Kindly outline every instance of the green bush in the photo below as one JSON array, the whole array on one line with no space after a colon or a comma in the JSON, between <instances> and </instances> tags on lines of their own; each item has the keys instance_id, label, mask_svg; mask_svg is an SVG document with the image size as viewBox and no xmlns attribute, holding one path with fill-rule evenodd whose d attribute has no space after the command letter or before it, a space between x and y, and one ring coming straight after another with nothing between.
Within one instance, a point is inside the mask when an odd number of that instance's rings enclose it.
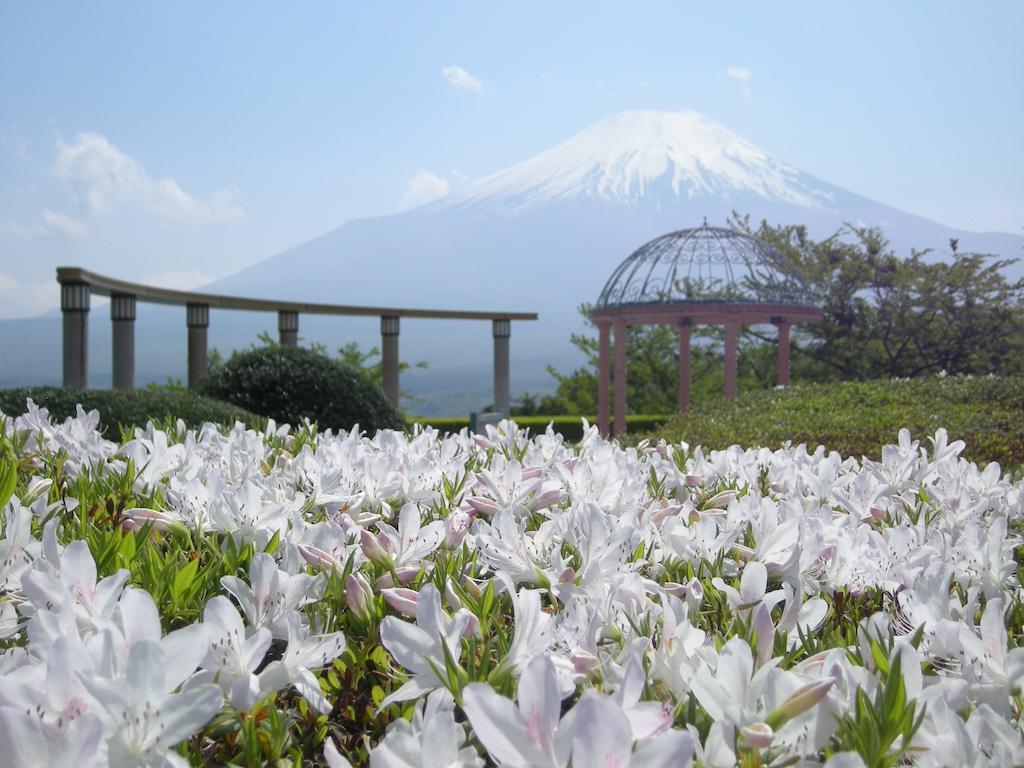
<instances>
[{"instance_id":1,"label":"green bush","mask_svg":"<svg viewBox=\"0 0 1024 768\"><path fill-rule=\"evenodd\" d=\"M786 442L807 444L812 450L819 444L846 456L879 458L882 446L896 441L899 428L908 428L915 439L926 441L940 426L947 429L950 440L959 439L966 441L965 457L978 462L998 461L1004 469L1015 470L1024 463L1024 377L929 376L916 379L798 385L785 390L762 390L744 394L734 400L700 404L649 434L631 436L633 441L646 437L682 441L711 448L724 448L730 445L779 447Z\"/></svg>"},{"instance_id":2,"label":"green bush","mask_svg":"<svg viewBox=\"0 0 1024 768\"><path fill-rule=\"evenodd\" d=\"M555 415L553 416L513 416L513 420L521 427L528 428L532 434L543 433L549 424L553 425L554 431L561 434L567 441L574 442L582 438L583 432L582 416L569 415ZM457 432L469 426L469 418L427 418L413 418L409 425L420 424L433 427L443 433ZM648 431L656 429L666 423L672 417L664 415L627 414L627 429L633 431ZM592 416L586 418L592 424L596 423L596 417Z\"/></svg>"},{"instance_id":3,"label":"green bush","mask_svg":"<svg viewBox=\"0 0 1024 768\"><path fill-rule=\"evenodd\" d=\"M315 350L274 345L234 353L228 361L212 371L198 386L199 391L282 423L299 424L307 417L322 429L349 430L356 424L370 432L386 428L403 429L403 421L396 408L388 401L381 388L368 380L354 369Z\"/></svg>"},{"instance_id":4,"label":"green bush","mask_svg":"<svg viewBox=\"0 0 1024 768\"><path fill-rule=\"evenodd\" d=\"M45 407L54 419L61 420L76 414L76 407L79 403L86 411L99 410L101 425L108 437L116 436L118 427L144 426L150 420L158 422L168 419L182 419L189 427L197 427L206 422L232 425L236 420L249 424L257 419L253 413L225 402L186 391L173 391L140 389L132 390L78 390L67 388L38 387L0 390L0 410L9 416L21 415L26 409L26 400L31 399L38 407Z\"/></svg>"}]
</instances>

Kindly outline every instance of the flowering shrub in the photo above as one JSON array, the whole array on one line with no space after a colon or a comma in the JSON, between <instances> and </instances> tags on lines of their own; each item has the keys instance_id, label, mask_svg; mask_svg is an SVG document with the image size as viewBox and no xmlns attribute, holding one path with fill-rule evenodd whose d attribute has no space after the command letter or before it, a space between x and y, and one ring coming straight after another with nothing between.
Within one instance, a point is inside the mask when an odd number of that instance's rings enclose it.
<instances>
[{"instance_id":1,"label":"flowering shrub","mask_svg":"<svg viewBox=\"0 0 1024 768\"><path fill-rule=\"evenodd\" d=\"M123 445L102 438L95 413L58 423L30 403L27 413L5 419L0 445L0 743L3 765L98 766L250 765L503 766L1011 765L1021 763L1022 593L1018 567L1024 485L959 458L964 446L941 430L921 444L905 432L875 460L857 460L803 448L705 451L682 444L619 448L589 429L577 446L550 432L530 438L507 421L485 435L389 432L333 434L268 425L266 429L140 429Z\"/></svg>"}]
</instances>

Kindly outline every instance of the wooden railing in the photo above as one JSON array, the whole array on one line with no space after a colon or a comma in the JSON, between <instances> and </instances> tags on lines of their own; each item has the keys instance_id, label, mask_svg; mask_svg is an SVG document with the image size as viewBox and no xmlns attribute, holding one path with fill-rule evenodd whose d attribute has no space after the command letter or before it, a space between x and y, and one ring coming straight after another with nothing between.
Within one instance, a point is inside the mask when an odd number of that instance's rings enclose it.
<instances>
[{"instance_id":1,"label":"wooden railing","mask_svg":"<svg viewBox=\"0 0 1024 768\"><path fill-rule=\"evenodd\" d=\"M279 340L285 346L298 346L299 315L378 316L381 324L382 386L389 400L397 405L399 396L399 369L398 340L401 318L491 321L494 347L494 409L507 415L509 407L509 342L512 320L537 320L536 313L372 307L257 299L160 288L111 278L77 267L59 267L56 277L61 286L61 306L63 317L63 382L65 386L82 389L87 386L88 347L88 321L91 294L109 296L112 331L112 371L114 388L131 389L134 385L134 325L137 301L184 307L188 339L188 384L192 388L208 371L207 340L210 308L233 310L277 312Z\"/></svg>"}]
</instances>

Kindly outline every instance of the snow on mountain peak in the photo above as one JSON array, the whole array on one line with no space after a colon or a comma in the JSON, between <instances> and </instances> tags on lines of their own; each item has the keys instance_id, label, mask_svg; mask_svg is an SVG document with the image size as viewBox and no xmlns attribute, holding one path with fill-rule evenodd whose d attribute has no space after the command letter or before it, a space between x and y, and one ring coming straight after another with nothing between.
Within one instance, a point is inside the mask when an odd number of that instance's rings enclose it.
<instances>
[{"instance_id":1,"label":"snow on mountain peak","mask_svg":"<svg viewBox=\"0 0 1024 768\"><path fill-rule=\"evenodd\" d=\"M486 177L441 204L444 208L486 204L514 212L554 200L593 199L630 204L652 199L660 203L672 198L714 197L727 200L742 194L752 194L767 200L806 207L820 207L830 202L830 192L814 188L820 184L791 166L785 165L723 126L695 112L625 111L607 116L566 141L519 164Z\"/></svg>"}]
</instances>

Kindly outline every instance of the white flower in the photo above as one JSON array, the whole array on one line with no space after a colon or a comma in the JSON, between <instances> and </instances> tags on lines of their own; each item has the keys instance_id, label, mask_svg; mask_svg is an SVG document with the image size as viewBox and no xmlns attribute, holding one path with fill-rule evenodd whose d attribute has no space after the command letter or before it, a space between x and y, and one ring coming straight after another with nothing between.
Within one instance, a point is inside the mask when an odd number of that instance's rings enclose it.
<instances>
[{"instance_id":1,"label":"white flower","mask_svg":"<svg viewBox=\"0 0 1024 768\"><path fill-rule=\"evenodd\" d=\"M483 768L484 763L473 747L468 745L464 728L455 721L451 696L445 691L440 690L434 692L418 703L411 722L403 719L396 720L389 725L384 738L370 753L370 768Z\"/></svg>"},{"instance_id":2,"label":"white flower","mask_svg":"<svg viewBox=\"0 0 1024 768\"><path fill-rule=\"evenodd\" d=\"M227 696L235 709L246 710L253 706L259 698L260 690L255 670L261 665L272 640L270 629L261 626L248 636L237 611L226 596L216 596L207 603L204 610L203 621L210 631L209 650L203 665L208 674L202 679L216 683Z\"/></svg>"}]
</instances>

